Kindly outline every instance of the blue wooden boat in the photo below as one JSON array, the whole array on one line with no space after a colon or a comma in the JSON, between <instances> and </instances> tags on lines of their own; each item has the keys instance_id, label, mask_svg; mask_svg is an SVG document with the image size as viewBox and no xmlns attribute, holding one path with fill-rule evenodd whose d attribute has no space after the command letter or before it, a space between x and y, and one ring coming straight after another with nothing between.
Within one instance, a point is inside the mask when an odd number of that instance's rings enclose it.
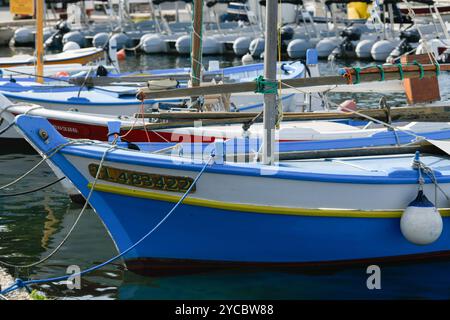
<instances>
[{"instance_id":1,"label":"blue wooden boat","mask_svg":"<svg viewBox=\"0 0 450 320\"><path fill-rule=\"evenodd\" d=\"M0 93L15 102L24 102L38 104L54 110L71 110L76 109L81 112L109 115L133 115L143 108L145 111L166 104L176 107L186 107L185 99L146 99L142 107L142 102L135 98L138 88L118 85L98 88L82 88L75 86L61 86L41 85L25 80L7 78L0 82ZM205 71L203 75L219 75L231 82L240 82L251 81L263 73L264 64L255 64ZM259 111L262 107L262 96L258 95L239 94L231 96L231 102L234 111ZM291 63L282 63L278 65L281 79L305 77L304 66L300 61ZM166 69L139 72L140 75L165 75L188 74L188 69L184 68ZM282 95L283 104L286 109L292 108L295 103L293 93ZM180 83L180 86L185 86L185 83ZM136 73L123 75L132 75Z\"/></svg>"},{"instance_id":2,"label":"blue wooden boat","mask_svg":"<svg viewBox=\"0 0 450 320\"><path fill-rule=\"evenodd\" d=\"M68 142L43 117L19 116L15 122L25 137L42 155L50 153L57 148L61 148L49 161L65 174L85 197L94 189L89 201L110 233L119 251L124 252L158 224L164 221L151 236L126 254L124 258L129 269L147 273L177 269L187 272L195 268L204 268L240 266L286 267L369 262L385 260L403 260L447 256L450 252L450 212L449 208L450 176L449 142L427 140L429 144L437 146L439 153L419 154L413 152L405 154L323 159L280 161L272 166L255 163L223 161L220 142L216 142L211 150L216 155L209 161L179 157L176 153L168 155L118 148L111 151L111 145L95 142ZM403 217L412 210L420 211L419 216L430 220L422 220L424 225L440 226L441 230L432 230L433 240L420 244L405 233ZM183 203L165 220L166 216L185 195ZM439 209L439 215L423 194L433 201ZM95 180L100 164L99 178Z\"/></svg>"}]
</instances>

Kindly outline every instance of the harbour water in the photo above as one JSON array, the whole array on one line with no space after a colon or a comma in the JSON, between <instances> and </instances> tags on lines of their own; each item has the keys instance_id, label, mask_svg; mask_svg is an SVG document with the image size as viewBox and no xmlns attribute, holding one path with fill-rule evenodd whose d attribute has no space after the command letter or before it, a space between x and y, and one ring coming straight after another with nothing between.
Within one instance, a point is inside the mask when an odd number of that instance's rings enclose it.
<instances>
[{"instance_id":1,"label":"harbour water","mask_svg":"<svg viewBox=\"0 0 450 320\"><path fill-rule=\"evenodd\" d=\"M369 290L367 286L367 265L339 270L280 271L259 270L207 272L199 274L156 277L143 277L124 270L120 261L83 277L81 281L81 289L70 289L64 284L51 284L35 287L51 299L281 299L450 299L450 260L396 265L381 265L381 290ZM32 263L46 256L61 242L82 208L72 203L68 197L57 184L42 191L17 197L5 197L0 194L0 260L16 264ZM29 269L7 268L13 276L36 279L65 275L68 266L75 265L83 269L102 262L115 255L117 251L107 232L93 210L89 209L85 213L70 239L51 259L39 266ZM34 154L9 154L0 148L0 185L6 184L25 172L41 159ZM189 57L137 55L128 57L121 65L122 71L190 66ZM16 186L2 191L7 194L34 188L55 180L53 172L43 164L39 169ZM380 94L359 95L332 95L338 102L354 97L360 105L377 106ZM205 57L204 63L207 67L209 59L220 60L222 66L241 64L238 58ZM338 65L332 66L324 62L319 66L323 74L334 74ZM393 105L404 102L402 95L388 95L388 101ZM10 49L3 49L1 56L11 55ZM448 93L444 92L444 97L448 98ZM441 78L449 77L443 74Z\"/></svg>"}]
</instances>

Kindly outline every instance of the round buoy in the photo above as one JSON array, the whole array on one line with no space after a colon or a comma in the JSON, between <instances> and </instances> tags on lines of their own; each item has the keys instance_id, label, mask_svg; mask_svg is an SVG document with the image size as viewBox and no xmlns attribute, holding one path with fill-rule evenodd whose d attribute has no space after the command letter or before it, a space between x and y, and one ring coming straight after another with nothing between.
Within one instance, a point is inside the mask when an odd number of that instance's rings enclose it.
<instances>
[{"instance_id":1,"label":"round buoy","mask_svg":"<svg viewBox=\"0 0 450 320\"><path fill-rule=\"evenodd\" d=\"M253 63L254 61L253 56L249 53L248 53L244 55L241 60L243 65L247 65Z\"/></svg>"},{"instance_id":2,"label":"round buoy","mask_svg":"<svg viewBox=\"0 0 450 320\"><path fill-rule=\"evenodd\" d=\"M372 60L385 62L388 57L398 44L399 40L380 40L373 44L373 45L371 49L371 55L373 59Z\"/></svg>"},{"instance_id":3,"label":"round buoy","mask_svg":"<svg viewBox=\"0 0 450 320\"><path fill-rule=\"evenodd\" d=\"M62 51L65 52L71 50L76 50L80 49L80 46L75 42L69 41L71 42L68 42L64 44L63 49Z\"/></svg>"},{"instance_id":4,"label":"round buoy","mask_svg":"<svg viewBox=\"0 0 450 320\"><path fill-rule=\"evenodd\" d=\"M257 39L253 39L250 43L248 50L252 56L257 57L259 57L264 50L265 46L265 39L263 38L255 38Z\"/></svg>"},{"instance_id":5,"label":"round buoy","mask_svg":"<svg viewBox=\"0 0 450 320\"><path fill-rule=\"evenodd\" d=\"M113 35L110 40L114 40L116 41L116 45L118 50L125 48L131 47L132 46L132 42L131 38L127 35L123 33L119 33Z\"/></svg>"},{"instance_id":6,"label":"round buoy","mask_svg":"<svg viewBox=\"0 0 450 320\"><path fill-rule=\"evenodd\" d=\"M288 45L286 50L289 57L293 59L305 58L306 56L306 51L311 48L315 48L317 44L313 41L309 39L293 39Z\"/></svg>"},{"instance_id":7,"label":"round buoy","mask_svg":"<svg viewBox=\"0 0 450 320\"><path fill-rule=\"evenodd\" d=\"M14 39L15 45L27 45L33 43L34 43L35 37L33 31L33 30L28 27L19 27L14 33Z\"/></svg>"},{"instance_id":8,"label":"round buoy","mask_svg":"<svg viewBox=\"0 0 450 320\"><path fill-rule=\"evenodd\" d=\"M60 77L69 77L69 73L68 73L65 71L59 71L54 75L59 78Z\"/></svg>"},{"instance_id":9,"label":"round buoy","mask_svg":"<svg viewBox=\"0 0 450 320\"><path fill-rule=\"evenodd\" d=\"M233 49L234 53L238 56L242 56L246 54L248 52L250 44L252 40L250 37L237 37L233 43Z\"/></svg>"},{"instance_id":10,"label":"round buoy","mask_svg":"<svg viewBox=\"0 0 450 320\"><path fill-rule=\"evenodd\" d=\"M337 37L331 37L320 40L317 44L316 48L318 55L319 58L328 58L328 57L339 44L342 41ZM297 51L299 50L294 50Z\"/></svg>"},{"instance_id":11,"label":"round buoy","mask_svg":"<svg viewBox=\"0 0 450 320\"><path fill-rule=\"evenodd\" d=\"M109 34L105 32L100 32L102 33L97 33L93 38L92 42L93 46L98 47L96 48L101 48L106 46L109 40L110 36Z\"/></svg>"},{"instance_id":12,"label":"round buoy","mask_svg":"<svg viewBox=\"0 0 450 320\"><path fill-rule=\"evenodd\" d=\"M181 54L189 54L191 50L191 36L189 35L183 35L178 38L175 43L175 47L178 53Z\"/></svg>"},{"instance_id":13,"label":"round buoy","mask_svg":"<svg viewBox=\"0 0 450 320\"><path fill-rule=\"evenodd\" d=\"M412 243L419 245L426 245L435 242L441 235L443 228L443 223L442 218L439 212L432 202L428 200L422 190L419 190L418 194L415 200L410 203L401 216L400 224L401 232L406 239Z\"/></svg>"},{"instance_id":14,"label":"round buoy","mask_svg":"<svg viewBox=\"0 0 450 320\"><path fill-rule=\"evenodd\" d=\"M63 44L65 44L69 42L74 42L78 44L80 48L83 47L85 47L86 43L86 41L85 37L83 33L79 31L72 31L65 34L64 35L62 41Z\"/></svg>"},{"instance_id":15,"label":"round buoy","mask_svg":"<svg viewBox=\"0 0 450 320\"><path fill-rule=\"evenodd\" d=\"M140 46L145 53L160 53L167 52L167 44L163 36L158 34L147 34L143 36L142 36L140 40Z\"/></svg>"},{"instance_id":16,"label":"round buoy","mask_svg":"<svg viewBox=\"0 0 450 320\"><path fill-rule=\"evenodd\" d=\"M126 54L125 49L122 49L118 51L117 54L117 59L120 60L125 60L126 58Z\"/></svg>"},{"instance_id":17,"label":"round buoy","mask_svg":"<svg viewBox=\"0 0 450 320\"><path fill-rule=\"evenodd\" d=\"M371 50L373 46L378 40L376 39L365 39L363 40L362 40L357 44L355 48L355 52L358 58L363 59L367 59L371 58Z\"/></svg>"}]
</instances>

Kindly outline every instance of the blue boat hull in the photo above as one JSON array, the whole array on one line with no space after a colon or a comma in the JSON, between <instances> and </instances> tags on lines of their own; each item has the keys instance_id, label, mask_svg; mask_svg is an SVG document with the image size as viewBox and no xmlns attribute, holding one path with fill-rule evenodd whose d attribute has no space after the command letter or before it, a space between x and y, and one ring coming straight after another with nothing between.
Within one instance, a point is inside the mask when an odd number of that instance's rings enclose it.
<instances>
[{"instance_id":1,"label":"blue boat hull","mask_svg":"<svg viewBox=\"0 0 450 320\"><path fill-rule=\"evenodd\" d=\"M400 222L398 218L366 218L320 217L276 214L264 214L240 212L187 205L182 205L152 236L134 250L125 256L126 260L136 261L177 260L184 261L188 260L207 265L212 263L265 264L304 264L329 263L343 261L373 260L392 257L397 259L402 256L407 258L432 252L441 254L448 249L450 218L444 217L444 232L438 241L428 246L418 246L410 243L402 236L399 226ZM98 211L117 244L119 251L125 250L138 240L160 221L167 212L173 207L173 203L139 198L135 198L103 192L99 192L108 207ZM112 215L116 221L108 223Z\"/></svg>"}]
</instances>

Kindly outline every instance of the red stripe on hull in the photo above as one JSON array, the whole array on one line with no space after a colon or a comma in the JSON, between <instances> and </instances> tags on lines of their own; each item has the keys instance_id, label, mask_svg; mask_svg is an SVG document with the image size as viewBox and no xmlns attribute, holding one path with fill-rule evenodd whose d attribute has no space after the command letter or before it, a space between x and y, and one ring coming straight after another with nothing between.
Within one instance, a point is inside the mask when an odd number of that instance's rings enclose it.
<instances>
[{"instance_id":1,"label":"red stripe on hull","mask_svg":"<svg viewBox=\"0 0 450 320\"><path fill-rule=\"evenodd\" d=\"M107 141L107 137L108 131L107 127L99 125L77 123L52 119L48 119L53 126L65 137L76 139L90 139L94 140ZM202 142L209 143L214 141L216 137L203 137L186 134L174 134L170 132L156 131L147 131L147 133L142 129L135 129L128 133L125 139L131 142L182 142L180 141L189 142ZM127 130L122 130L119 134L123 135L127 133Z\"/></svg>"},{"instance_id":2,"label":"red stripe on hull","mask_svg":"<svg viewBox=\"0 0 450 320\"><path fill-rule=\"evenodd\" d=\"M174 133L163 131L147 131L147 133L142 129L133 129L128 134L128 130L121 130L120 135L126 135L125 140L131 142L187 142L185 143L195 142L212 143L218 137L212 136L200 136L185 134L181 134L179 130ZM87 139L103 141L107 141L108 128L102 125L98 125L57 120L53 119L48 119L51 124L56 128L59 133L68 138L75 139ZM279 142L290 141L305 141L303 140L279 140ZM227 137L219 137L223 139Z\"/></svg>"}]
</instances>

